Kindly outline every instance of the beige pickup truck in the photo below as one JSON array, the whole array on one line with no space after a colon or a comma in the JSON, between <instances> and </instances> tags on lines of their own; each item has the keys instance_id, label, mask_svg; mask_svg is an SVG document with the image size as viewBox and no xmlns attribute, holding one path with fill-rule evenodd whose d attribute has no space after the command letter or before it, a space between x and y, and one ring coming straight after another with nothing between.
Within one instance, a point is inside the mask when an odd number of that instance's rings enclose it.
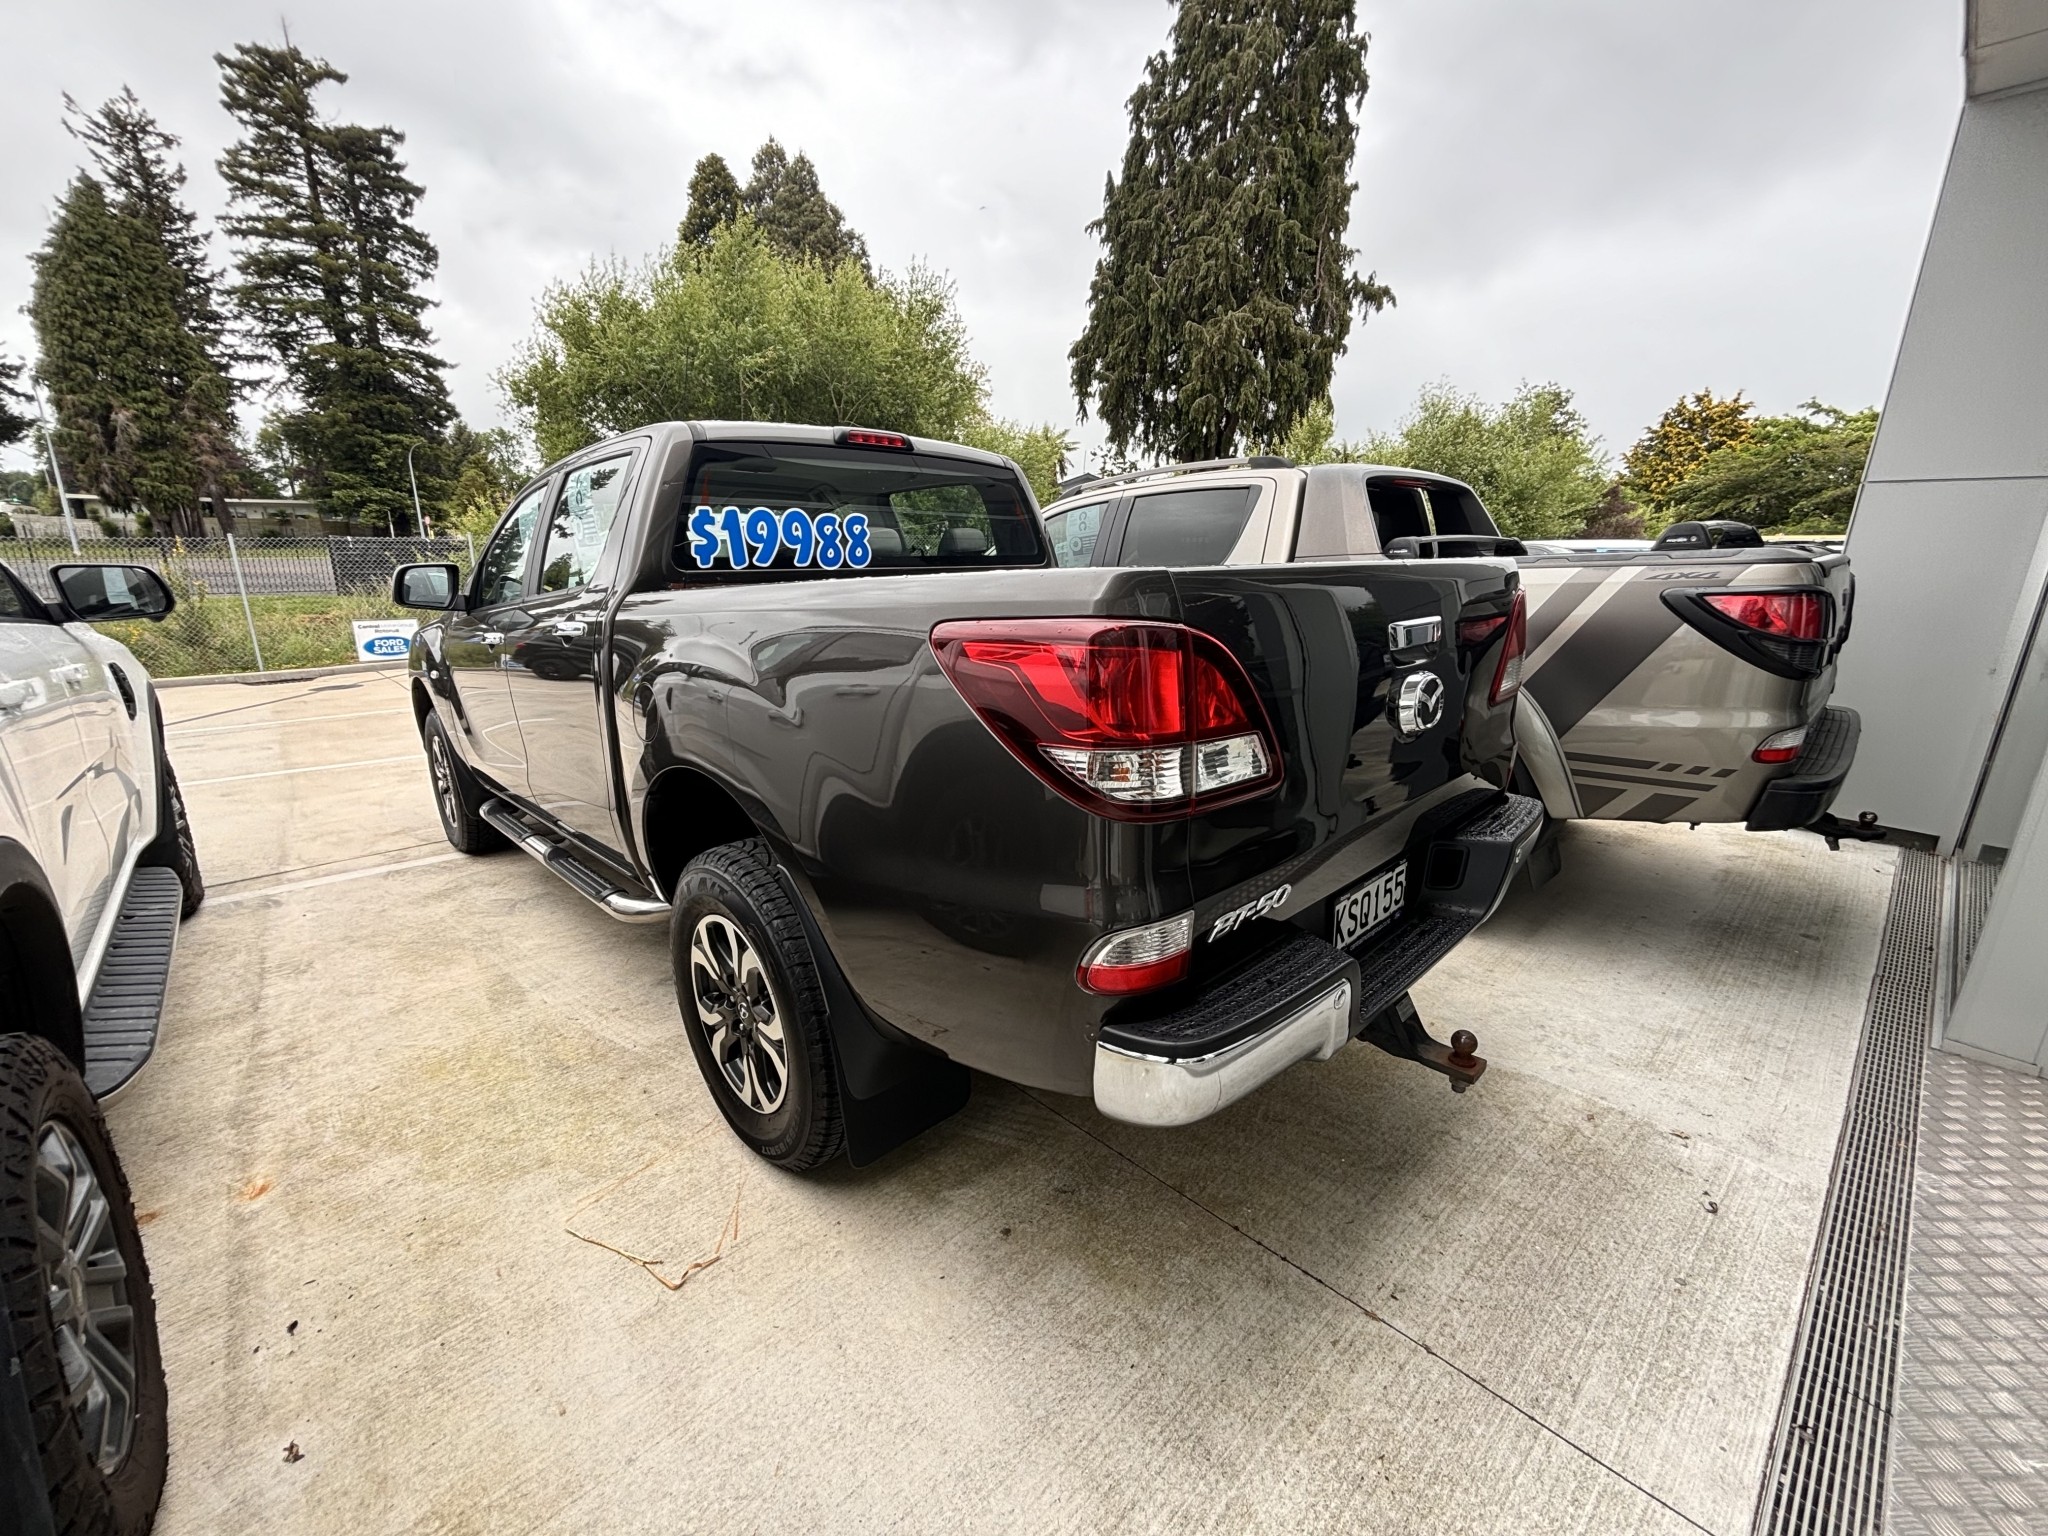
<instances>
[{"instance_id":1,"label":"beige pickup truck","mask_svg":"<svg viewBox=\"0 0 2048 1536\"><path fill-rule=\"evenodd\" d=\"M1754 831L1811 827L1831 837L1854 833L1826 815L1854 756L1859 728L1855 712L1829 705L1836 657L1849 632L1854 586L1846 555L1820 544L1767 544L1742 523L1678 524L1650 547L1609 553L1525 543L1502 535L1471 486L1446 477L1399 467L1347 464L1301 467L1272 456L1182 465L1072 483L1041 513L1060 564L1174 568L1493 556L1517 566L1524 595L1527 675L1517 709L1517 788L1541 798L1550 817L1744 823Z\"/></svg>"}]
</instances>

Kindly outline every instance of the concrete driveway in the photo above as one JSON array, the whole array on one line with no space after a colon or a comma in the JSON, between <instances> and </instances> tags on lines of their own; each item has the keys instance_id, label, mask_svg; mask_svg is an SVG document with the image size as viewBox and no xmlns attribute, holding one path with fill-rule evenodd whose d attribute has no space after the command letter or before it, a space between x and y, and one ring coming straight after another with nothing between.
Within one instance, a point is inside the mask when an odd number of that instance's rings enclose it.
<instances>
[{"instance_id":1,"label":"concrete driveway","mask_svg":"<svg viewBox=\"0 0 2048 1536\"><path fill-rule=\"evenodd\" d=\"M1088 1104L981 1079L962 1115L870 1169L793 1178L751 1159L718 1120L677 1024L663 930L616 925L517 853L467 860L441 841L400 677L358 674L305 683L167 691L172 744L214 894L185 929L158 1055L109 1113L145 1221L171 1388L171 1467L161 1533L229 1531L1317 1530L1383 1532L1746 1532L1780 1392L1874 958L1892 854L1793 836L1600 823L1572 828L1564 877L1511 903L1416 993L1436 1032L1473 1027L1494 1067L1472 1094L1362 1046L1302 1067L1205 1125L1159 1133L1103 1121Z\"/></svg>"}]
</instances>

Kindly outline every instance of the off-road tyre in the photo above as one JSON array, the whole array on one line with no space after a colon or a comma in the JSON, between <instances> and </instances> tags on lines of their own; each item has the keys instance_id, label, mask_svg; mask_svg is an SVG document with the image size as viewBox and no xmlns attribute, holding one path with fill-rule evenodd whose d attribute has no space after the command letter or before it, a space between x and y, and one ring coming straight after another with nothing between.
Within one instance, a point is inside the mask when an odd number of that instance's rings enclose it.
<instances>
[{"instance_id":1,"label":"off-road tyre","mask_svg":"<svg viewBox=\"0 0 2048 1536\"><path fill-rule=\"evenodd\" d=\"M449 843L463 853L474 855L488 854L510 846L502 833L481 818L477 812L488 796L449 740L438 716L429 712L422 727L423 746L427 754L431 786L440 820Z\"/></svg>"},{"instance_id":2,"label":"off-road tyre","mask_svg":"<svg viewBox=\"0 0 2048 1536\"><path fill-rule=\"evenodd\" d=\"M190 918L205 898L205 886L189 820L175 773L166 757L163 762L158 835L140 856L139 863L146 866L168 868L177 875L183 888L180 918Z\"/></svg>"},{"instance_id":3,"label":"off-road tyre","mask_svg":"<svg viewBox=\"0 0 2048 1536\"><path fill-rule=\"evenodd\" d=\"M97 1105L63 1055L42 1039L23 1034L0 1035L0 1291L20 1365L57 1536L139 1536L150 1529L161 1497L167 1460L166 1394L151 1287L130 1194ZM37 1247L36 1186L37 1143L52 1122L60 1123L84 1150L108 1207L108 1219L125 1269L135 1371L134 1424L127 1453L110 1472L98 1467L73 1407L49 1307L50 1283Z\"/></svg>"},{"instance_id":4,"label":"off-road tyre","mask_svg":"<svg viewBox=\"0 0 2048 1536\"><path fill-rule=\"evenodd\" d=\"M846 1142L826 996L802 920L785 886L777 879L768 845L759 838L713 847L684 868L672 898L671 943L677 999L686 1034L713 1099L736 1135L761 1157L793 1172L811 1170L840 1156ZM782 1032L787 1068L781 1101L765 1114L751 1108L734 1087L713 1052L713 1027L700 1014L692 981L692 943L706 917L723 918L737 928L755 954L766 977Z\"/></svg>"}]
</instances>

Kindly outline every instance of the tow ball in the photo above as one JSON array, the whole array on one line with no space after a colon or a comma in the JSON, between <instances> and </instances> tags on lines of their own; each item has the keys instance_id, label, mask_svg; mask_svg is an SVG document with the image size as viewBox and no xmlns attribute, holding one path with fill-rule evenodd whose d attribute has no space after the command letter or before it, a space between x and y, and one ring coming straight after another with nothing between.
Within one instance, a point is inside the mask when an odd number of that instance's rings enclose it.
<instances>
[{"instance_id":1,"label":"tow ball","mask_svg":"<svg viewBox=\"0 0 2048 1536\"><path fill-rule=\"evenodd\" d=\"M1430 1036L1408 994L1404 994L1366 1020L1356 1037L1399 1058L1411 1060L1447 1076L1453 1092L1463 1093L1483 1076L1488 1064L1486 1059L1477 1055L1478 1041L1474 1033L1463 1028L1454 1032L1448 1045Z\"/></svg>"}]
</instances>

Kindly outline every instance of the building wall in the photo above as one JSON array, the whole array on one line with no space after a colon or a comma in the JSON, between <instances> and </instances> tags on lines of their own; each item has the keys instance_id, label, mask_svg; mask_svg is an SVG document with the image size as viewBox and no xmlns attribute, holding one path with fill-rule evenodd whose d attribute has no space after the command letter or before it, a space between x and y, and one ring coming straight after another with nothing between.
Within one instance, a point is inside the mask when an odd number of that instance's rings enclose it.
<instances>
[{"instance_id":1,"label":"building wall","mask_svg":"<svg viewBox=\"0 0 2048 1536\"><path fill-rule=\"evenodd\" d=\"M1946 853L1965 844L2010 847L2025 791L1995 795L1998 826L1968 824L1987 787L2031 786L2040 763L1990 762L1995 741L2004 753L2038 752L2048 727L2030 714L2048 708L2048 690L2020 689L2048 575L2048 89L1966 102L1865 481L1847 541L1858 584L1854 634L1842 657L1837 700L1863 712L1864 737L1837 814L1872 811L1883 824L1935 836Z\"/></svg>"}]
</instances>

